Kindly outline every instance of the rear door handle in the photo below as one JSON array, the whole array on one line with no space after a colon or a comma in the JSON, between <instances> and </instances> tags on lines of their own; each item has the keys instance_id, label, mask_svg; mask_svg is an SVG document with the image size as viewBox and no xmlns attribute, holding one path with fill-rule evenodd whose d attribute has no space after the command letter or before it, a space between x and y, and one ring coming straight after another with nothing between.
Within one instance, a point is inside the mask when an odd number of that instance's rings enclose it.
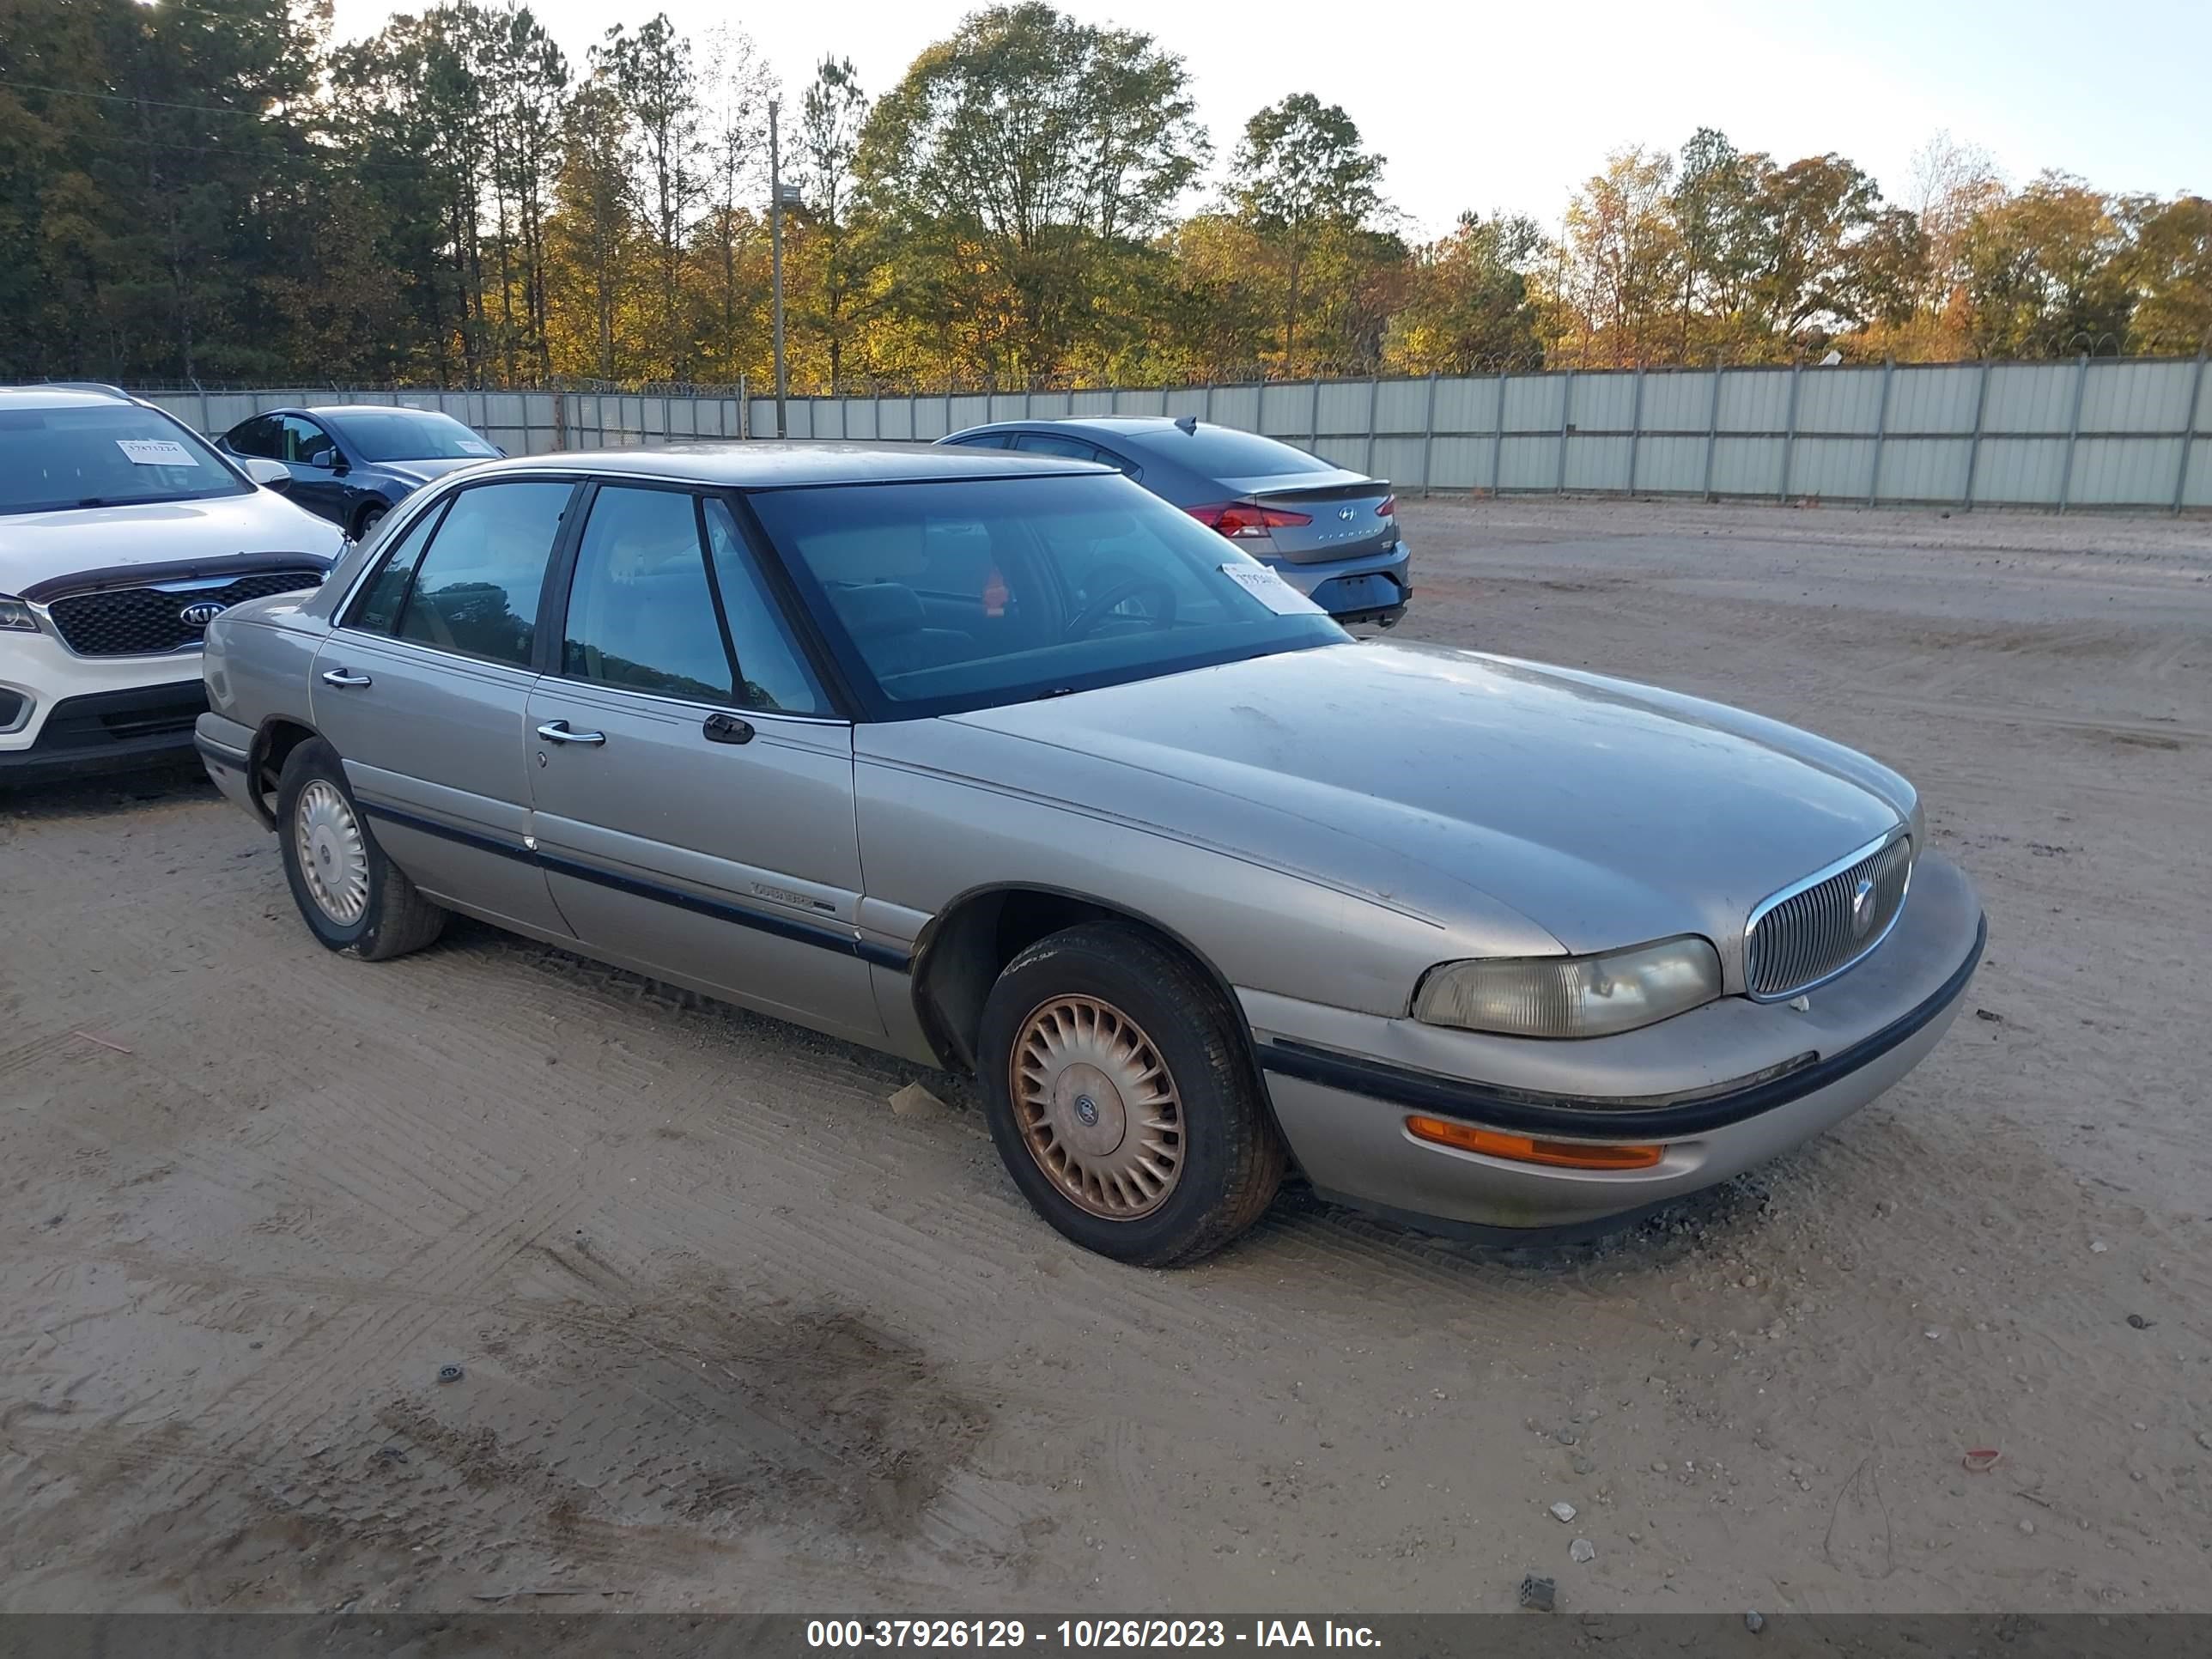
<instances>
[{"instance_id":1,"label":"rear door handle","mask_svg":"<svg viewBox=\"0 0 2212 1659\"><path fill-rule=\"evenodd\" d=\"M366 674L356 674L343 666L325 672L320 676L324 683L335 687L356 688L366 687L373 684L371 677Z\"/></svg>"},{"instance_id":2,"label":"rear door handle","mask_svg":"<svg viewBox=\"0 0 2212 1659\"><path fill-rule=\"evenodd\" d=\"M714 714L708 716L703 722L702 732L707 740L722 744L740 744L751 741L756 731L750 723L733 715L723 714Z\"/></svg>"},{"instance_id":3,"label":"rear door handle","mask_svg":"<svg viewBox=\"0 0 2212 1659\"><path fill-rule=\"evenodd\" d=\"M537 734L544 740L558 744L577 744L590 746L603 745L606 741L605 734L600 732L581 732L572 730L565 719L538 725L536 728Z\"/></svg>"}]
</instances>

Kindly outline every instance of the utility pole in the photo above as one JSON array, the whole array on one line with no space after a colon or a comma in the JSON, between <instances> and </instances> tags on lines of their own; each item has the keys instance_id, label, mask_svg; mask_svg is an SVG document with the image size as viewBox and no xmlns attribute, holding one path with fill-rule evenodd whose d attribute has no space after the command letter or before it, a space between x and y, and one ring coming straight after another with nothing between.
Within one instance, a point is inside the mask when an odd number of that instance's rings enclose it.
<instances>
[{"instance_id":1,"label":"utility pole","mask_svg":"<svg viewBox=\"0 0 2212 1659\"><path fill-rule=\"evenodd\" d=\"M771 177L770 202L774 369L776 438L787 437L786 399L787 394L784 302L782 270L782 223L783 191L780 173L780 155L777 100L769 103L769 127Z\"/></svg>"}]
</instances>

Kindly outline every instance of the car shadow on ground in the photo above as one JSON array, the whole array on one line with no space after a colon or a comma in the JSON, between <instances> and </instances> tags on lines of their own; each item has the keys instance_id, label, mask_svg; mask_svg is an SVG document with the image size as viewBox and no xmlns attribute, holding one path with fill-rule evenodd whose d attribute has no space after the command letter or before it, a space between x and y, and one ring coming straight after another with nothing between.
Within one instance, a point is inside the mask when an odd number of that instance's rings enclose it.
<instances>
[{"instance_id":1,"label":"car shadow on ground","mask_svg":"<svg viewBox=\"0 0 2212 1659\"><path fill-rule=\"evenodd\" d=\"M1764 1171L1754 1170L1586 1238L1559 1243L1501 1243L1433 1234L1318 1197L1295 1170L1275 1202L1252 1231L1214 1258L1223 1268L1273 1271L1282 1257L1322 1238L1358 1244L1367 1255L1408 1266L1540 1279L1583 1274L1597 1268L1617 1273L1665 1272L1673 1263L1758 1226L1771 1209ZM981 1090L971 1078L918 1065L466 918L455 916L433 951L466 953L562 978L596 984L608 998L659 1008L696 1031L713 1031L732 1046L767 1049L802 1066L812 1057L834 1060L840 1072L865 1077L884 1101L909 1085L920 1085L960 1121L957 1132L986 1135Z\"/></svg>"},{"instance_id":2,"label":"car shadow on ground","mask_svg":"<svg viewBox=\"0 0 2212 1659\"><path fill-rule=\"evenodd\" d=\"M198 803L216 799L216 792L197 759L188 757L129 772L19 785L0 782L0 824L111 817L138 811L154 805Z\"/></svg>"}]
</instances>

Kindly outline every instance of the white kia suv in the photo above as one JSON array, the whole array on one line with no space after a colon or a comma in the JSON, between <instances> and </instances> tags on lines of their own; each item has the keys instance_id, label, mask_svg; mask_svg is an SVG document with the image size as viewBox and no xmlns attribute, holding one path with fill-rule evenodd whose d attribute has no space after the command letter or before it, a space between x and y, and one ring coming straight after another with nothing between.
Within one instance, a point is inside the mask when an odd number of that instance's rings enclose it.
<instances>
[{"instance_id":1,"label":"white kia suv","mask_svg":"<svg viewBox=\"0 0 2212 1659\"><path fill-rule=\"evenodd\" d=\"M346 543L341 531L266 488L289 476L280 464L230 459L165 410L108 386L50 386L0 387L0 784L134 764L160 754L191 751L195 719L206 707L199 663L203 628L225 608L248 599L317 586Z\"/></svg>"}]
</instances>

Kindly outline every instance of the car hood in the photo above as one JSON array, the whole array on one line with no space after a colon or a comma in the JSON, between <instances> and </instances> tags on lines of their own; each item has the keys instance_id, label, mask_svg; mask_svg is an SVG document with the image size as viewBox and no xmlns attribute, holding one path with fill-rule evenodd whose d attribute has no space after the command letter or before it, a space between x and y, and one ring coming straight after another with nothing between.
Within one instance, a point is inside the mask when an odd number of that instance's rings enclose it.
<instances>
[{"instance_id":1,"label":"car hood","mask_svg":"<svg viewBox=\"0 0 2212 1659\"><path fill-rule=\"evenodd\" d=\"M209 499L0 516L0 592L19 594L44 582L92 571L116 571L138 565L167 565L247 554L306 553L328 563L342 551L345 538L337 528L268 489Z\"/></svg>"},{"instance_id":2,"label":"car hood","mask_svg":"<svg viewBox=\"0 0 2212 1659\"><path fill-rule=\"evenodd\" d=\"M409 459L368 464L376 470L411 485L419 486L467 466L481 465L495 457L481 457Z\"/></svg>"},{"instance_id":3,"label":"car hood","mask_svg":"<svg viewBox=\"0 0 2212 1659\"><path fill-rule=\"evenodd\" d=\"M1604 949L1681 933L1704 933L1732 964L1749 911L1760 899L1915 817L1916 796L1902 777L1855 751L1742 711L1603 677L1466 651L1370 641L1293 653L952 718L956 722L1089 757L1090 767L1051 768L1063 793L1098 811L1126 810L1133 773L1204 790L1208 836L1251 854L1368 882L1388 902L1450 920L1494 915L1501 904L1536 925L1570 953ZM1462 903L1453 890L1481 895L1489 906ZM1408 862L1434 878L1407 878Z\"/></svg>"}]
</instances>

